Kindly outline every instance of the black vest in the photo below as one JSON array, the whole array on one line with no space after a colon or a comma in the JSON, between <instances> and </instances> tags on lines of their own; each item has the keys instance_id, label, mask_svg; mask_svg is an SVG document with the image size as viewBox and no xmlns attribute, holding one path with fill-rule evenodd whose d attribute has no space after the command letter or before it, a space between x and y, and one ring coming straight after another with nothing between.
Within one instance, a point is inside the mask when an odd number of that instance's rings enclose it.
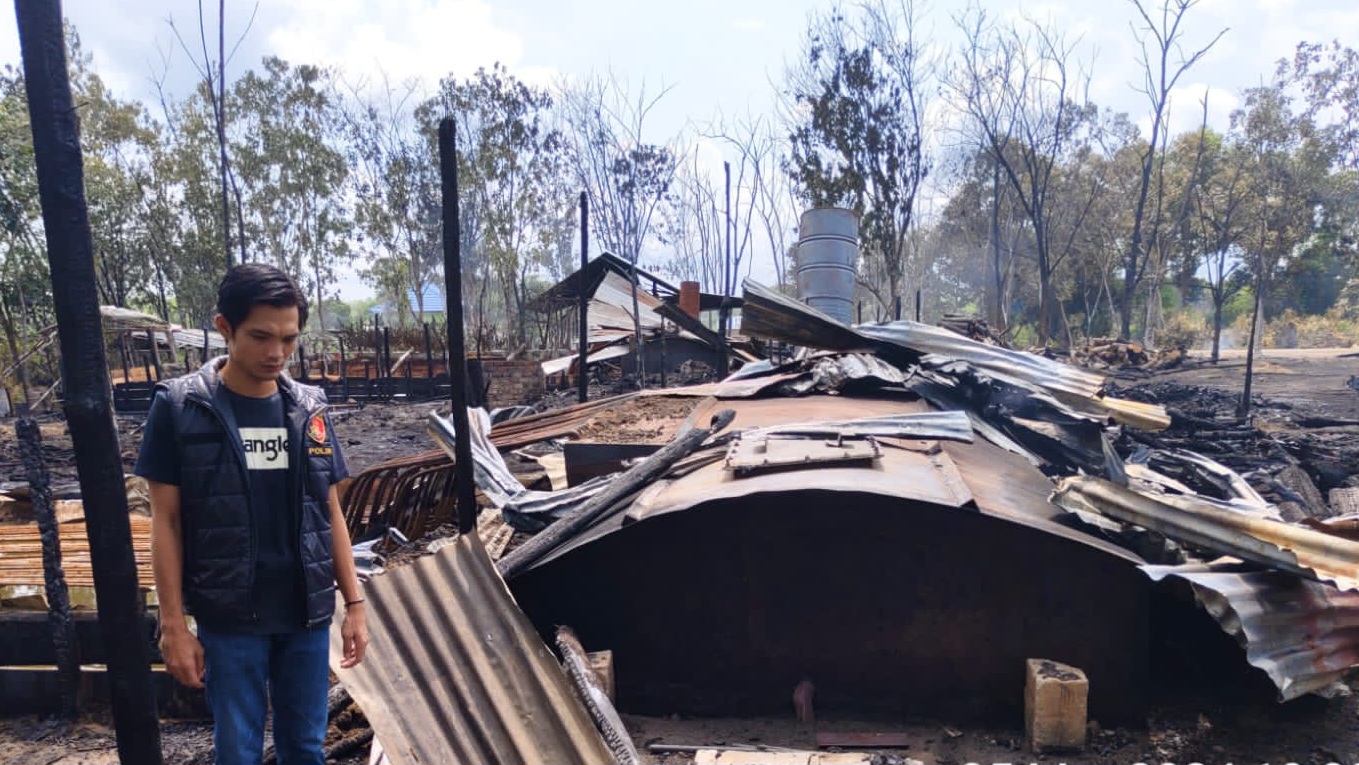
<instances>
[{"instance_id":1,"label":"black vest","mask_svg":"<svg viewBox=\"0 0 1359 765\"><path fill-rule=\"evenodd\" d=\"M225 401L218 370L223 360L218 358L194 373L159 383L173 409L181 464L180 499L183 552L183 595L186 611L209 624L249 624L259 620L252 595L258 543L244 451L231 407ZM308 422L328 405L322 390L281 376L277 383L283 400L289 447L289 486L299 504L298 554L305 591L305 627L312 627L328 621L335 611L335 587L329 501L333 462L330 456L316 456L303 445Z\"/></svg>"}]
</instances>

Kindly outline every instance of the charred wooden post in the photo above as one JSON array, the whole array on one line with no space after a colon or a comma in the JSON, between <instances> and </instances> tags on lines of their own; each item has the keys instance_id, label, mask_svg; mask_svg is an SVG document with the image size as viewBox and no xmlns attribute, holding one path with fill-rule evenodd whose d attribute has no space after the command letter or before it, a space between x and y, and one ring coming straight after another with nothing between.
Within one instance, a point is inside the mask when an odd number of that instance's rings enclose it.
<instances>
[{"instance_id":1,"label":"charred wooden post","mask_svg":"<svg viewBox=\"0 0 1359 765\"><path fill-rule=\"evenodd\" d=\"M154 329L148 328L146 332L148 339L150 357L157 381L164 380L164 375L159 354L159 343Z\"/></svg>"},{"instance_id":2,"label":"charred wooden post","mask_svg":"<svg viewBox=\"0 0 1359 765\"><path fill-rule=\"evenodd\" d=\"M722 282L722 298L720 303L718 332L719 336L718 353L718 368L717 372L719 379L725 379L729 373L729 351L728 346L730 307L728 299L732 291L731 278L731 255L732 239L730 162L724 162L726 210L725 229L725 252Z\"/></svg>"},{"instance_id":3,"label":"charred wooden post","mask_svg":"<svg viewBox=\"0 0 1359 765\"><path fill-rule=\"evenodd\" d=\"M1253 376L1257 336L1262 304L1262 295L1264 287L1264 278L1261 274L1256 280L1256 291L1247 349L1245 376L1241 397L1236 412L1238 419L1245 420L1250 414L1252 406L1252 398Z\"/></svg>"},{"instance_id":4,"label":"charred wooden post","mask_svg":"<svg viewBox=\"0 0 1359 765\"><path fill-rule=\"evenodd\" d=\"M144 353L142 357L142 362L144 370L145 381L149 383L153 381L152 370L149 353Z\"/></svg>"},{"instance_id":5,"label":"charred wooden post","mask_svg":"<svg viewBox=\"0 0 1359 765\"><path fill-rule=\"evenodd\" d=\"M159 765L162 761L159 729L150 668L150 646L142 618L121 459L111 403L111 391L103 337L76 114L67 77L66 40L60 0L15 1L37 173L61 352L66 372L63 408L73 442L86 517L102 640L106 648L111 701L120 761L126 765Z\"/></svg>"},{"instance_id":6,"label":"charred wooden post","mask_svg":"<svg viewBox=\"0 0 1359 765\"><path fill-rule=\"evenodd\" d=\"M390 327L383 327L382 334L381 355L379 367L379 374L385 378L383 392L385 400L393 397L395 390L391 368L393 364L391 356L390 341Z\"/></svg>"},{"instance_id":7,"label":"charred wooden post","mask_svg":"<svg viewBox=\"0 0 1359 765\"><path fill-rule=\"evenodd\" d=\"M588 315L588 297L585 287L585 271L588 266L588 252L589 220L588 197L587 192L580 192L581 233L581 280L578 286L579 314L578 381L578 402L583 403L588 402L588 385L587 364L589 348Z\"/></svg>"},{"instance_id":8,"label":"charred wooden post","mask_svg":"<svg viewBox=\"0 0 1359 765\"><path fill-rule=\"evenodd\" d=\"M466 385L468 380L465 342L461 271L460 231L455 121L447 116L439 125L439 151L442 187L445 270L445 291L447 298L446 326L450 361L453 365L450 369L452 417L456 435L455 455L459 530L461 534L475 533L477 512Z\"/></svg>"},{"instance_id":9,"label":"charred wooden post","mask_svg":"<svg viewBox=\"0 0 1359 765\"><path fill-rule=\"evenodd\" d=\"M344 400L348 401L350 397L348 368L343 337L338 337L339 355L339 361L342 391Z\"/></svg>"},{"instance_id":10,"label":"charred wooden post","mask_svg":"<svg viewBox=\"0 0 1359 765\"><path fill-rule=\"evenodd\" d=\"M50 487L49 476L42 455L41 433L37 422L29 416L16 421L16 430L33 506L40 532L46 596L61 693L61 711L64 718L73 719L76 715L80 673L79 659L76 649L74 626L71 616L69 594L61 561L59 529Z\"/></svg>"},{"instance_id":11,"label":"charred wooden post","mask_svg":"<svg viewBox=\"0 0 1359 765\"><path fill-rule=\"evenodd\" d=\"M126 333L119 333L120 358L124 384L130 382L130 370L128 346Z\"/></svg>"},{"instance_id":12,"label":"charred wooden post","mask_svg":"<svg viewBox=\"0 0 1359 765\"><path fill-rule=\"evenodd\" d=\"M426 365L426 374L430 387L430 395L432 398L434 394L433 383L433 378L435 377L432 353L431 330L428 322L423 322L423 337Z\"/></svg>"}]
</instances>

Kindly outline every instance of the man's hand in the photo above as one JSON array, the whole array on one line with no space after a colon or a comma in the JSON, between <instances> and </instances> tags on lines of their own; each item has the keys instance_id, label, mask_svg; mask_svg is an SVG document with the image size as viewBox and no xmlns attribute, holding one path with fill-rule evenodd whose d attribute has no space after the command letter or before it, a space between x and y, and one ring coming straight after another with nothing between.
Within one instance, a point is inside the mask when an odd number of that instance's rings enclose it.
<instances>
[{"instance_id":1,"label":"man's hand","mask_svg":"<svg viewBox=\"0 0 1359 765\"><path fill-rule=\"evenodd\" d=\"M182 684L191 688L204 688L205 667L204 652L201 644L197 637L185 627L181 627L163 632L160 643L161 652L168 670L173 677Z\"/></svg>"},{"instance_id":2,"label":"man's hand","mask_svg":"<svg viewBox=\"0 0 1359 765\"><path fill-rule=\"evenodd\" d=\"M363 660L368 642L368 632L366 624L366 618L362 602L346 608L341 627L344 654L340 666L345 669L352 668L358 665Z\"/></svg>"}]
</instances>

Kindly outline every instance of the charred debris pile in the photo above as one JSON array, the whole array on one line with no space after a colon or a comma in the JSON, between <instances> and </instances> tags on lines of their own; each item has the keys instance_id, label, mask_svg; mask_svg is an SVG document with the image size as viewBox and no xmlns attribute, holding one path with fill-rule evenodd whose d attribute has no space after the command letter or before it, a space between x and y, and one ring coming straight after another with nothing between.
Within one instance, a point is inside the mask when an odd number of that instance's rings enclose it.
<instances>
[{"instance_id":1,"label":"charred debris pile","mask_svg":"<svg viewBox=\"0 0 1359 765\"><path fill-rule=\"evenodd\" d=\"M1115 388L1102 374L911 321L849 326L755 283L746 282L741 331L747 336L805 349L789 363L754 361L718 383L622 396L506 420L474 410L471 437L477 489L484 506L476 535L430 539L449 514L436 495L417 508L419 491L369 489L345 505L359 536L397 529L410 543L366 584L379 627L373 644L397 646L340 677L362 706L384 745L438 760L463 741L485 745L449 761L498 761L499 737L513 737L527 710L553 710L555 739L539 730L541 751L609 753L621 762L635 757L612 717L612 705L574 656L574 694L562 689L562 672L542 664L554 625L570 624L585 644L618 650L629 659L617 690L636 709L656 708L658 688L699 705L721 693L758 708L760 695L790 677L776 657L755 653L739 688L707 666L716 660L684 642L717 631L739 658L747 625L777 621L755 579L730 589L712 565L667 579L657 553L678 556L709 539L708 562L730 561L758 574L764 548L806 544L787 528L721 514L743 503L749 518L826 519L825 512L799 516L795 508L841 492L886 511L858 517L888 524L858 532L956 540L964 527L1000 550L1027 543L1039 555L1072 553L1071 568L1040 563L1003 587L1040 602L1084 602L1091 610L1072 623L1091 634L1052 638L1095 665L1094 677L1147 675L1133 629L1115 636L1102 603L1136 592L1124 570L1145 584L1175 579L1274 685L1281 701L1332 690L1359 662L1359 642L1348 625L1359 623L1359 524L1344 512L1355 479L1338 468L1347 457L1221 415L1229 402L1213 393L1164 387ZM661 400L685 401L659 441L585 480L529 487L507 466L506 455L573 438L602 416L637 416ZM900 700L898 678L928 683L930 667L893 654L859 667L860 645L807 651L799 660L858 677L857 686L825 690ZM1041 633L1018 635L999 620L995 638L969 646L969 674L948 676L958 691L1010 694L1011 662L1049 639ZM959 637L949 603L927 589L896 594L934 612L941 651ZM450 458L434 452L398 478L408 490L435 480ZM1092 711L1136 694L1132 686L1091 681ZM628 600L636 590L659 599L672 588L693 595L657 612ZM477 710L446 736L425 735L451 706ZM985 576L985 566L948 551L926 564ZM448 456L457 438L448 420L431 414L430 432ZM1024 602L997 602L1014 624L1035 625ZM646 646L694 624L651 664ZM836 622L836 636L878 635L880 628ZM1114 619L1141 620L1147 613L1125 600ZM725 517L734 525L715 537L704 526Z\"/></svg>"}]
</instances>

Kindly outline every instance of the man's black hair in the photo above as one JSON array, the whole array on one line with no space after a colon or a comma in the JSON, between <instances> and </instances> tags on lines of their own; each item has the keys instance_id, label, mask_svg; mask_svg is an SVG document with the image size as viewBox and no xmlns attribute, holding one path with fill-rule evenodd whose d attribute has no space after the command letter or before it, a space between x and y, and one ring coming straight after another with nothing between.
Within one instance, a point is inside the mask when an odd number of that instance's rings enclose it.
<instances>
[{"instance_id":1,"label":"man's black hair","mask_svg":"<svg viewBox=\"0 0 1359 765\"><path fill-rule=\"evenodd\" d=\"M280 308L297 306L300 329L304 328L308 317L308 299L289 275L281 270L268 264L252 262L238 265L229 270L218 288L217 310L226 320L233 331L246 319L254 306L262 304Z\"/></svg>"}]
</instances>

